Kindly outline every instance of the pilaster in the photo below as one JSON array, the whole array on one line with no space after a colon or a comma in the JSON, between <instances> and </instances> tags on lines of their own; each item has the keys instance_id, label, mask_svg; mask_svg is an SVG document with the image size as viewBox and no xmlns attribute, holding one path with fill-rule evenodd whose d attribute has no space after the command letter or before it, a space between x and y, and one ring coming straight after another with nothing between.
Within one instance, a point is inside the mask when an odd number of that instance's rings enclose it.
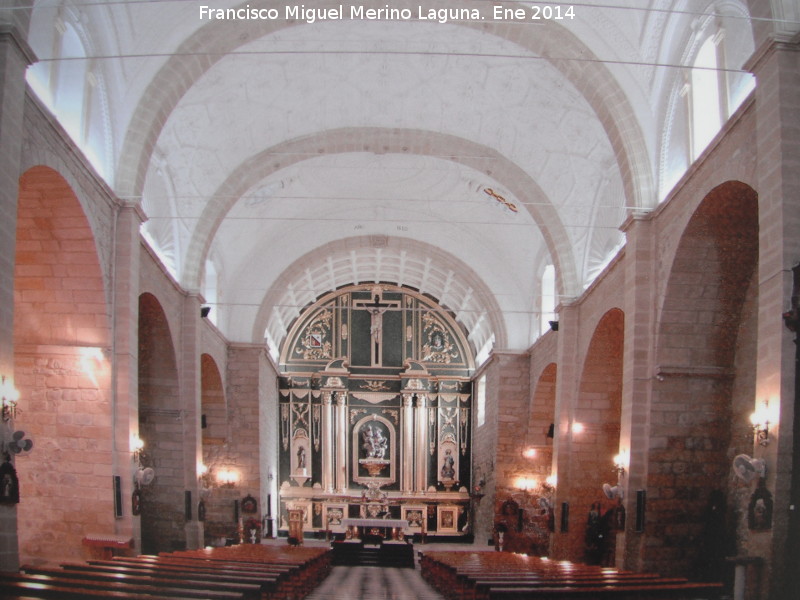
<instances>
[{"instance_id":1,"label":"pilaster","mask_svg":"<svg viewBox=\"0 0 800 600\"><path fill-rule=\"evenodd\" d=\"M635 530L636 491L646 490L648 466L650 405L654 372L655 300L656 237L655 226L649 214L635 214L622 227L626 237L624 269L626 293L624 299L625 326L624 331L623 374L620 440L620 452L629 457L629 463L620 479L624 492L624 505L628 516L625 532L617 535L617 567L641 571L643 564L644 534Z\"/></svg>"},{"instance_id":2,"label":"pilaster","mask_svg":"<svg viewBox=\"0 0 800 600\"><path fill-rule=\"evenodd\" d=\"M36 59L17 27L0 22L0 349L0 373L13 381L14 270L16 238L17 202L19 192L20 158L23 135L22 129L25 95L25 69ZM0 506L0 571L13 571L19 567L16 506ZM11 12L29 14L28 10L19 9ZM7 16L4 11L3 20ZM19 20L19 15L13 18Z\"/></svg>"},{"instance_id":3,"label":"pilaster","mask_svg":"<svg viewBox=\"0 0 800 600\"><path fill-rule=\"evenodd\" d=\"M800 71L800 46L796 37L792 42L769 41L757 54L752 63L752 70L757 79L756 96L759 212L758 319L756 402L768 402L773 414L779 413L777 426L769 428L775 439L769 446L759 448L757 456L766 459L768 465L767 486L774 494L774 518L770 548L764 548L769 567L765 580L784 581L792 569L783 559L786 554L789 508L793 501L790 496L792 474L793 422L795 418L795 349L791 334L783 325L781 314L788 310L793 284L792 267L800 261L800 176Z\"/></svg>"}]
</instances>

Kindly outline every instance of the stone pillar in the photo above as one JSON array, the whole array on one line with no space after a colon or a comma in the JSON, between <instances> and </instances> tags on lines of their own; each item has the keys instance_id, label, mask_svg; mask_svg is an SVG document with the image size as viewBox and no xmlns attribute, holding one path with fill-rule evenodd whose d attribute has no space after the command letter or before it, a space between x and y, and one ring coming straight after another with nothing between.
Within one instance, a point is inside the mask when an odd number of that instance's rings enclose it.
<instances>
[{"instance_id":1,"label":"stone pillar","mask_svg":"<svg viewBox=\"0 0 800 600\"><path fill-rule=\"evenodd\" d=\"M112 380L114 411L113 472L121 477L123 505L123 518L115 521L116 533L122 535L131 535L135 542L135 552L141 552L141 517L131 515L129 501L133 492L133 478L135 470L131 444L133 437L139 435L139 378L138 374L140 245L139 229L146 218L138 204L127 204L120 209L116 218L116 233L114 257L114 301L112 353Z\"/></svg>"},{"instance_id":2,"label":"stone pillar","mask_svg":"<svg viewBox=\"0 0 800 600\"><path fill-rule=\"evenodd\" d=\"M198 475L198 465L202 463L201 406L202 395L200 362L201 348L201 298L196 295L189 295L184 299L183 306L178 369L183 417L183 457L185 489L190 495L191 518L186 520L185 529L187 549L196 549L204 546L203 522L198 521L196 507L200 497L200 485Z\"/></svg>"},{"instance_id":3,"label":"stone pillar","mask_svg":"<svg viewBox=\"0 0 800 600\"><path fill-rule=\"evenodd\" d=\"M323 490L327 493L332 493L335 480L333 469L334 446L332 397L336 393L329 390L323 390L322 395L322 470L321 483Z\"/></svg>"},{"instance_id":4,"label":"stone pillar","mask_svg":"<svg viewBox=\"0 0 800 600\"><path fill-rule=\"evenodd\" d=\"M620 479L624 492L624 505L627 516L625 532L617 534L616 562L618 567L633 570L642 570L645 535L635 530L636 491L646 489L648 459L650 444L648 420L650 411L654 369L653 340L655 336L655 294L657 289L654 270L657 265L654 226L649 214L634 214L620 227L626 235L624 312L625 316L622 384L622 401L620 439L620 450L629 452L630 462Z\"/></svg>"},{"instance_id":5,"label":"stone pillar","mask_svg":"<svg viewBox=\"0 0 800 600\"><path fill-rule=\"evenodd\" d=\"M35 56L24 40L24 33L30 14L30 9L17 8L0 12L0 159L0 245L0 310L0 373L13 381L13 344L14 270L16 235L17 200L19 191L20 159L23 137L22 129L25 100L25 69L35 61ZM0 571L15 571L19 566L16 506L2 505L0 509ZM4 431L0 432L0 440L10 433L5 425L0 424Z\"/></svg>"},{"instance_id":6,"label":"stone pillar","mask_svg":"<svg viewBox=\"0 0 800 600\"><path fill-rule=\"evenodd\" d=\"M792 333L784 327L781 316L788 309L793 285L792 269L800 257L800 167L800 102L800 48L796 36L791 40L769 39L755 54L749 65L757 80L755 95L756 101L759 211L758 318L756 403L768 402L773 421L778 423L770 426L770 445L756 447L755 455L768 461L767 488L773 493L774 517L771 536L760 536L762 545L751 550L767 559L762 580L776 586L795 577L796 565L787 565L787 544L797 544L796 540L788 538L790 506L798 502L790 496L793 464L793 424L795 417L795 350ZM778 591L769 590L773 597L782 597Z\"/></svg>"},{"instance_id":7,"label":"stone pillar","mask_svg":"<svg viewBox=\"0 0 800 600\"><path fill-rule=\"evenodd\" d=\"M582 545L579 553L570 545L569 528L574 529L575 519L585 517L572 511L564 512L564 503L570 501L575 475L571 454L575 405L578 394L580 375L577 358L579 331L579 305L562 302L558 312L559 328L557 334L557 369L555 423L553 449L553 474L557 477L556 489L554 494L555 530L553 537L553 557L559 559L578 560L582 558ZM563 525L567 526L567 531L563 531Z\"/></svg>"},{"instance_id":8,"label":"stone pillar","mask_svg":"<svg viewBox=\"0 0 800 600\"><path fill-rule=\"evenodd\" d=\"M347 396L346 392L341 392L337 394L336 401L336 462L335 473L336 491L343 494L347 489Z\"/></svg>"},{"instance_id":9,"label":"stone pillar","mask_svg":"<svg viewBox=\"0 0 800 600\"><path fill-rule=\"evenodd\" d=\"M415 491L420 492L424 492L427 486L428 466L428 415L427 398L426 394L420 393L417 395L416 418L416 429L415 433L416 447L416 456L415 465L416 469L415 486Z\"/></svg>"},{"instance_id":10,"label":"stone pillar","mask_svg":"<svg viewBox=\"0 0 800 600\"><path fill-rule=\"evenodd\" d=\"M412 403L412 395L405 392L402 396L402 445L401 462L402 466L400 487L402 492L408 492L413 491L414 487L413 475L414 459L413 461L414 451L413 443L414 435L414 415Z\"/></svg>"},{"instance_id":11,"label":"stone pillar","mask_svg":"<svg viewBox=\"0 0 800 600\"><path fill-rule=\"evenodd\" d=\"M259 506L263 508L263 498L259 498L262 488L261 484L260 447L260 400L261 366L265 349L263 345L231 344L228 350L226 392L228 403L230 430L228 445L228 459L231 465L219 465L224 468L230 467L239 472L239 482L231 494L235 498L240 499L249 494L257 498Z\"/></svg>"}]
</instances>

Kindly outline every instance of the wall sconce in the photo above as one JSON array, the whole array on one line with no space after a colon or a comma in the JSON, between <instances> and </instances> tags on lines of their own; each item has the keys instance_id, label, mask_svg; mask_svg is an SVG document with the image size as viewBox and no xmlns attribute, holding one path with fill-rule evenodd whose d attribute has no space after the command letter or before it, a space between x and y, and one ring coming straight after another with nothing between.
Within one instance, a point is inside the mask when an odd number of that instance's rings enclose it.
<instances>
[{"instance_id":1,"label":"wall sconce","mask_svg":"<svg viewBox=\"0 0 800 600\"><path fill-rule=\"evenodd\" d=\"M583 423L577 422L573 422L572 427L571 425L571 430L573 434L581 434L585 431L585 427Z\"/></svg>"},{"instance_id":2,"label":"wall sconce","mask_svg":"<svg viewBox=\"0 0 800 600\"><path fill-rule=\"evenodd\" d=\"M769 426L771 422L770 418L769 403L765 400L760 408L751 414L750 419L756 441L762 446L767 446L769 443Z\"/></svg>"},{"instance_id":3,"label":"wall sconce","mask_svg":"<svg viewBox=\"0 0 800 600\"><path fill-rule=\"evenodd\" d=\"M614 465L612 471L616 473L618 477L623 477L625 474L627 468L628 468L630 459L628 451L622 451L614 457L613 461Z\"/></svg>"},{"instance_id":4,"label":"wall sconce","mask_svg":"<svg viewBox=\"0 0 800 600\"><path fill-rule=\"evenodd\" d=\"M526 448L523 452L523 457L527 458L528 459L532 459L536 458L537 453L535 448L529 447L530 448Z\"/></svg>"},{"instance_id":5,"label":"wall sconce","mask_svg":"<svg viewBox=\"0 0 800 600\"><path fill-rule=\"evenodd\" d=\"M19 399L19 392L7 378L4 374L0 382L0 393L2 396L2 420L6 422L16 417L17 409L17 403Z\"/></svg>"},{"instance_id":6,"label":"wall sconce","mask_svg":"<svg viewBox=\"0 0 800 600\"><path fill-rule=\"evenodd\" d=\"M534 490L538 487L539 483L535 478L520 477L516 481L516 487L522 491L526 492L530 492Z\"/></svg>"},{"instance_id":7,"label":"wall sconce","mask_svg":"<svg viewBox=\"0 0 800 600\"><path fill-rule=\"evenodd\" d=\"M234 488L238 481L239 476L235 471L228 469L221 469L217 474L217 481L220 487L230 488Z\"/></svg>"},{"instance_id":8,"label":"wall sconce","mask_svg":"<svg viewBox=\"0 0 800 600\"><path fill-rule=\"evenodd\" d=\"M143 453L144 445L144 441L137 435L133 435L131 438L131 444L132 458L133 462L138 463Z\"/></svg>"}]
</instances>

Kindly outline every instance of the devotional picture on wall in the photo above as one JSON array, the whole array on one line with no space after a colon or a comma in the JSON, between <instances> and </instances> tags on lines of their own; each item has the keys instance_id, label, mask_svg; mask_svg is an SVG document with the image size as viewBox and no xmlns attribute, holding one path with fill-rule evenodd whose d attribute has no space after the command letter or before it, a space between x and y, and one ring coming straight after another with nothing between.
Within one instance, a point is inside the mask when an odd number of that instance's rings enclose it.
<instances>
[{"instance_id":1,"label":"devotional picture on wall","mask_svg":"<svg viewBox=\"0 0 800 600\"><path fill-rule=\"evenodd\" d=\"M437 532L441 533L453 533L457 532L457 514L458 508L454 506L439 506L438 509Z\"/></svg>"},{"instance_id":2,"label":"devotional picture on wall","mask_svg":"<svg viewBox=\"0 0 800 600\"><path fill-rule=\"evenodd\" d=\"M411 506L409 507L403 507L403 519L407 521L410 529L420 530L423 526L423 521L426 511L424 506L416 507Z\"/></svg>"}]
</instances>

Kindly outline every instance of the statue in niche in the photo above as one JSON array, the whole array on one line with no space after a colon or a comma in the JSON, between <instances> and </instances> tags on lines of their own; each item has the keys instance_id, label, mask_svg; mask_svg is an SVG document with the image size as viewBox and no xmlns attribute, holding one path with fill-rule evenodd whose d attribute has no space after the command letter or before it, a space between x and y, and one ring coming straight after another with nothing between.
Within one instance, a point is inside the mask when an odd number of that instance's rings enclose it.
<instances>
[{"instance_id":1,"label":"statue in niche","mask_svg":"<svg viewBox=\"0 0 800 600\"><path fill-rule=\"evenodd\" d=\"M455 478L454 459L452 455L452 451L447 448L441 469L441 480L452 480Z\"/></svg>"},{"instance_id":2,"label":"statue in niche","mask_svg":"<svg viewBox=\"0 0 800 600\"><path fill-rule=\"evenodd\" d=\"M302 470L306 468L306 452L304 446L299 446L297 452L297 469Z\"/></svg>"},{"instance_id":3,"label":"statue in niche","mask_svg":"<svg viewBox=\"0 0 800 600\"><path fill-rule=\"evenodd\" d=\"M388 440L383 434L381 428L377 426L367 425L362 431L362 447L364 450L367 458L384 459L388 446Z\"/></svg>"},{"instance_id":4,"label":"statue in niche","mask_svg":"<svg viewBox=\"0 0 800 600\"><path fill-rule=\"evenodd\" d=\"M752 495L748 507L748 526L750 530L761 531L768 530L772 528L773 502L772 495L766 487L764 479L760 478L756 489Z\"/></svg>"}]
</instances>

